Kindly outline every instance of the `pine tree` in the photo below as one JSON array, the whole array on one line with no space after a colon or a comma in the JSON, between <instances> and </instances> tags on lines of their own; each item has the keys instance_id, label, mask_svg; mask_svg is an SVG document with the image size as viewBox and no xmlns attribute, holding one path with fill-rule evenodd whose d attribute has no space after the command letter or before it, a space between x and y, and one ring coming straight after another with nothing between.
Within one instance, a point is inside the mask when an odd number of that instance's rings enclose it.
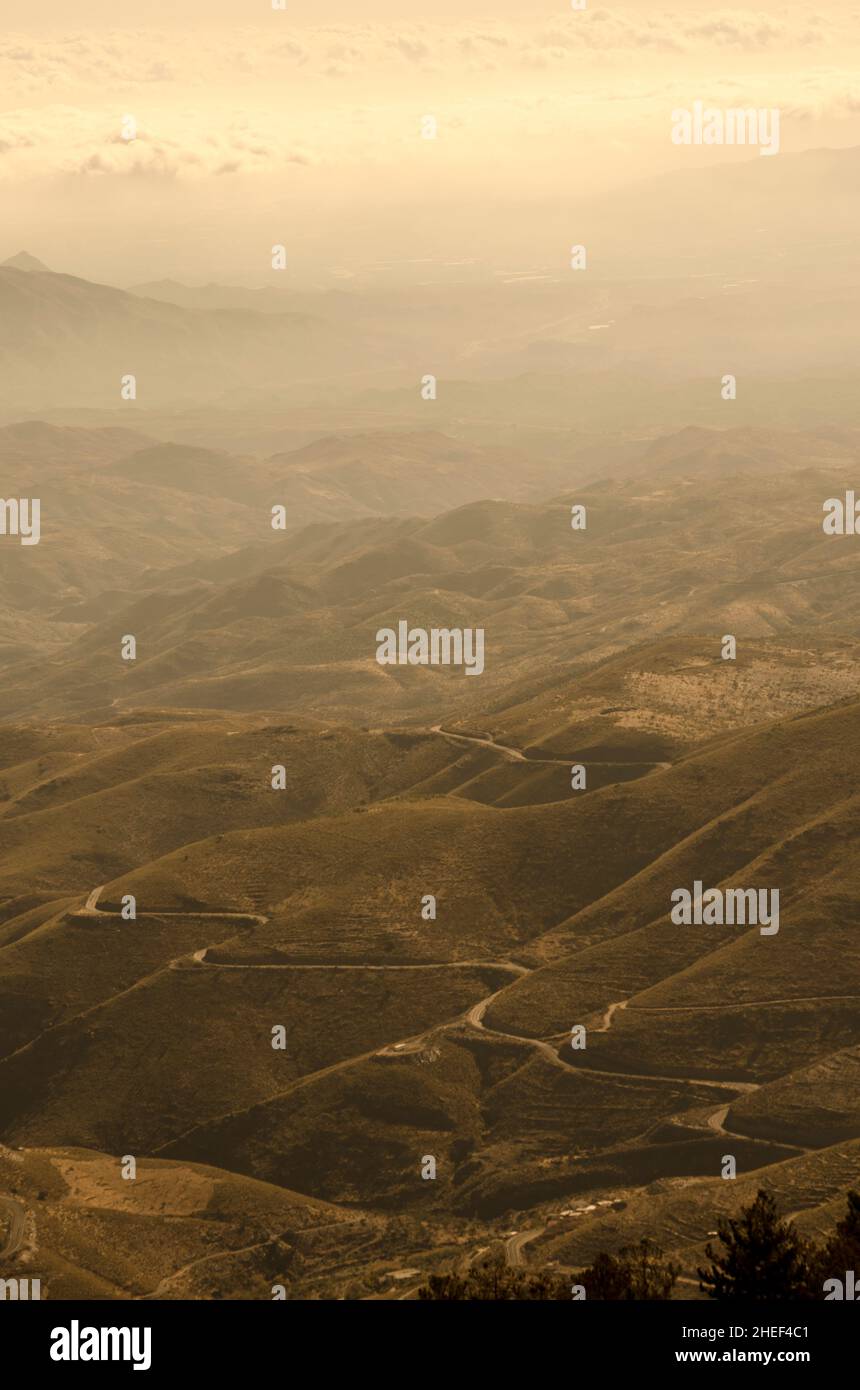
<instances>
[{"instance_id":1,"label":"pine tree","mask_svg":"<svg viewBox=\"0 0 860 1390\"><path fill-rule=\"evenodd\" d=\"M842 1258L846 1263L846 1267L860 1269L860 1192L852 1190L847 1193L847 1208L845 1217L837 1224L834 1236L828 1242L825 1248L826 1255L833 1259Z\"/></svg>"},{"instance_id":2,"label":"pine tree","mask_svg":"<svg viewBox=\"0 0 860 1390\"><path fill-rule=\"evenodd\" d=\"M718 1235L723 1249L716 1254L709 1243L705 1252L711 1263L710 1270L698 1269L700 1289L714 1299L755 1302L804 1299L812 1296L812 1275L809 1266L810 1253L792 1226L781 1221L775 1200L764 1189L760 1189L754 1202L741 1210L740 1220L718 1221Z\"/></svg>"},{"instance_id":3,"label":"pine tree","mask_svg":"<svg viewBox=\"0 0 860 1390\"><path fill-rule=\"evenodd\" d=\"M818 1253L814 1265L814 1285L817 1297L822 1297L825 1281L836 1278L845 1281L850 1271L854 1276L855 1284L860 1285L860 1191L848 1191L846 1215L837 1223L834 1233Z\"/></svg>"}]
</instances>

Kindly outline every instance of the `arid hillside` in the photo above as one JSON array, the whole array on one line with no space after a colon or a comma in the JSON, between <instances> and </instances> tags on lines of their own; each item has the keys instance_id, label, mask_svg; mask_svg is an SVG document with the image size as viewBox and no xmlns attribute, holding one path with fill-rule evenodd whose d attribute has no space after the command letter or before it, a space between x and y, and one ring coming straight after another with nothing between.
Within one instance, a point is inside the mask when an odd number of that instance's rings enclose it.
<instances>
[{"instance_id":1,"label":"arid hillside","mask_svg":"<svg viewBox=\"0 0 860 1390\"><path fill-rule=\"evenodd\" d=\"M860 1130L860 958L857 953L856 796L847 752L859 738L851 640L754 641L732 672L697 639L661 638L552 681L457 725L372 730L240 714L142 709L94 724L6 725L3 747L0 1128L30 1240L55 1288L91 1296L264 1296L277 1268L293 1296L376 1295L429 1271L454 1267L496 1241L521 1248L512 1230L527 1229L531 1258L573 1268L649 1229L692 1275L714 1220L766 1181L809 1231L822 1230L854 1173ZM779 931L764 936L757 925L676 925L670 895L699 881L707 888L779 888ZM194 1244L193 1215L203 1201L217 1215L216 1247ZM80 1217L91 1211L111 1234L110 1257L96 1254ZM130 1188L119 1176L119 1155L137 1154L146 1183ZM740 1178L728 1194L719 1165L732 1153ZM322 1228L342 1224L337 1259ZM438 1163L435 1184L420 1179L427 1154ZM169 1217L170 1250L150 1246ZM586 787L571 787L571 763L585 767ZM268 1211L276 1200L292 1204L289 1222ZM287 771L283 790L270 783L275 762Z\"/></svg>"}]
</instances>

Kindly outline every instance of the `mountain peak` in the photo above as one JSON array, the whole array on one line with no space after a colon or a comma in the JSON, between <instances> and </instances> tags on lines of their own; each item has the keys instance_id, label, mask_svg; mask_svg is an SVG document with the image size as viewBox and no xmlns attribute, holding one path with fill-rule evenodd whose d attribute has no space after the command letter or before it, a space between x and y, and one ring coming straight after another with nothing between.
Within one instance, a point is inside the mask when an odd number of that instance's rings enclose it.
<instances>
[{"instance_id":1,"label":"mountain peak","mask_svg":"<svg viewBox=\"0 0 860 1390\"><path fill-rule=\"evenodd\" d=\"M2 262L1 268L10 268L30 272L49 272L49 267L26 251L22 251Z\"/></svg>"}]
</instances>

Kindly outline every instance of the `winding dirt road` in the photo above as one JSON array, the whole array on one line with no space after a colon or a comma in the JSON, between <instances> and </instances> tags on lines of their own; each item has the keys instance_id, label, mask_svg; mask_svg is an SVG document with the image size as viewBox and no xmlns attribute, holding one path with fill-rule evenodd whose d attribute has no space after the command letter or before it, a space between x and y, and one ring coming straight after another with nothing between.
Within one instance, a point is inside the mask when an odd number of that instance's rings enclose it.
<instances>
[{"instance_id":1,"label":"winding dirt road","mask_svg":"<svg viewBox=\"0 0 860 1390\"><path fill-rule=\"evenodd\" d=\"M451 962L385 963L293 962L263 963L245 962L237 963L210 961L206 959L208 952L218 948L210 946L194 952L191 958L196 964L219 970L284 970L303 971L328 970L369 972L447 970L471 968L501 970L519 975L526 972L524 968L511 963L482 960L460 960Z\"/></svg>"},{"instance_id":2,"label":"winding dirt road","mask_svg":"<svg viewBox=\"0 0 860 1390\"><path fill-rule=\"evenodd\" d=\"M241 1116L284 1098L321 1079L377 1057L391 1058L427 1049L433 1037L462 1024L533 1049L554 1066L592 1076L657 1084L665 1082L687 1086L697 1085L732 1092L732 1097L758 1089L758 1084L717 1079L614 1071L577 1065L561 1056L559 1048L567 1034L548 1039L526 1037L487 1026L484 1021L488 1007L517 980L532 973L529 968L509 961L469 961L388 965L286 962L271 964L209 962L207 955L217 944L174 958L108 1000L103 1000L75 1017L85 1018L153 980L167 969L278 970L348 970L409 971L437 969L477 968L499 970L516 977L454 1017L402 1040L374 1048L298 1077L281 1091L268 1098L197 1123L152 1151L152 1158L175 1148L201 1129ZM12 1198L0 1197L0 1201L10 1213L10 1234L3 1255L14 1254L23 1239L25 1209ZM545 1228L530 1228L507 1238L504 1249L508 1265L523 1267L525 1247L541 1235ZM510 759L525 762L550 762L568 764L567 759L528 759L518 750L473 736L451 735L436 725L433 731L456 741L481 744L495 749ZM192 917L263 923L269 919L254 913L191 911L157 912L158 916ZM99 885L89 893L79 915L120 918L122 914L97 907L105 885ZM728 1138L749 1138L724 1129L731 1100L706 1117L707 1128ZM608 1033L619 1011L637 1007L628 999L610 1003L593 1032ZM697 1012L699 1005L658 1008L652 1012ZM13 1057L33 1046L39 1039L62 1025L55 1025L8 1056ZM798 1000L753 1001L739 1007L809 1001ZM162 1280L162 1288L185 1272L185 1268ZM857 996L827 996L834 1001L853 999ZM224 1259L242 1251L223 1252ZM412 1289L400 1297L410 1297Z\"/></svg>"},{"instance_id":3,"label":"winding dirt road","mask_svg":"<svg viewBox=\"0 0 860 1390\"><path fill-rule=\"evenodd\" d=\"M584 758L578 755L564 758L531 757L515 747L500 743L488 735L484 736L469 735L447 730L440 724L432 726L430 731L454 743L469 744L487 748L500 753L510 761L515 761L531 765L555 765L568 767L577 762L582 762L584 766L605 767L644 767L652 770L670 768L671 762L657 762L645 759L615 760L601 760Z\"/></svg>"},{"instance_id":4,"label":"winding dirt road","mask_svg":"<svg viewBox=\"0 0 860 1390\"><path fill-rule=\"evenodd\" d=\"M559 1045L567 1035L546 1039L533 1038L488 1027L483 1021L488 1007L511 985L503 985L452 1019L434 1025L420 1033L353 1056L301 1076L271 1098L201 1121L153 1151L153 1156L176 1145L204 1126L250 1113L259 1105L269 1104L319 1080L377 1056L390 1057L424 1051L433 1036L463 1023L494 1036L532 1048L555 1067L619 1081L631 1080L654 1084L664 1082L687 1086L697 1085L731 1091L733 1097L759 1088L756 1084L712 1078L624 1072L580 1066L560 1056ZM171 960L121 993L92 1007L77 1017L85 1017L153 979L167 969L204 968L226 970L348 970L409 971L435 969L479 968L501 970L520 978L533 972L528 968L508 961L479 961L394 965L341 965L335 962L310 965L302 963L254 964L219 963L207 960L208 952L217 948L217 943ZM265 922L266 917L238 912L171 912L158 914L162 916L214 917L220 919ZM746 1138L725 1129L724 1122L730 1105L721 1105L705 1119L709 1128L728 1137ZM608 1033L618 1012L632 1006L630 999L610 1003L596 1032ZM448 735L438 725L433 730L446 736L489 746L528 762L518 750L467 735ZM83 910L86 915L121 916L97 907L105 885L100 885L88 895ZM517 1239L518 1258L526 1241ZM26 1051L37 1039L33 1040L17 1051ZM697 1006L681 1006L694 1011Z\"/></svg>"},{"instance_id":5,"label":"winding dirt road","mask_svg":"<svg viewBox=\"0 0 860 1390\"><path fill-rule=\"evenodd\" d=\"M202 907L195 910L173 910L151 909L147 915L161 917L197 917L255 922L261 926L269 920L266 916L247 912L229 911L214 911ZM98 907L98 901L106 886L102 884L92 890L88 896L84 905L77 915L92 915L102 917L122 917L121 912L113 912Z\"/></svg>"},{"instance_id":6,"label":"winding dirt road","mask_svg":"<svg viewBox=\"0 0 860 1390\"><path fill-rule=\"evenodd\" d=\"M627 999L610 1004L605 1012L601 1026L593 1031L596 1033L606 1033L610 1031L615 1013L628 1007L629 1001Z\"/></svg>"},{"instance_id":7,"label":"winding dirt road","mask_svg":"<svg viewBox=\"0 0 860 1390\"><path fill-rule=\"evenodd\" d=\"M514 1267L519 1267L524 1265L523 1251L526 1245L544 1233L545 1227L538 1227L519 1232L507 1239L505 1243L505 1258L508 1265Z\"/></svg>"}]
</instances>

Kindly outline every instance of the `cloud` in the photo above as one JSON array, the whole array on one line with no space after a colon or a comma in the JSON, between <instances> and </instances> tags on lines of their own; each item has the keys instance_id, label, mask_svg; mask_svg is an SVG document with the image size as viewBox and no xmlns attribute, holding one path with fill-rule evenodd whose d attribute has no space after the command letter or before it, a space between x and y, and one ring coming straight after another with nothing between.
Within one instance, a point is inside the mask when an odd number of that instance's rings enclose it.
<instances>
[{"instance_id":1,"label":"cloud","mask_svg":"<svg viewBox=\"0 0 860 1390\"><path fill-rule=\"evenodd\" d=\"M204 119L187 112L170 129L181 128L183 140L155 125L139 126L134 140L124 139L119 123L109 127L103 119L79 109L64 107L45 108L36 114L21 110L0 114L0 177L30 177L37 175L145 177L168 180L276 171L287 165L310 166L317 161L310 150L271 135L271 127L256 124L254 114L237 116L215 131Z\"/></svg>"},{"instance_id":2,"label":"cloud","mask_svg":"<svg viewBox=\"0 0 860 1390\"><path fill-rule=\"evenodd\" d=\"M410 158L421 113L435 110L450 141L445 156L484 163L487 141L542 141L569 144L571 128L589 130L589 141L614 138L617 122L655 114L657 90L669 80L690 81L700 89L727 71L747 77L760 60L749 87L788 93L797 111L856 116L848 96L853 84L846 74L817 69L819 86L809 86L810 46L827 44L847 70L860 41L860 15L826 19L817 13L740 10L593 8L579 13L560 7L554 19L530 16L526 5L517 19L464 19L448 23L332 23L273 33L265 24L254 28L40 34L8 34L0 39L0 99L10 108L0 114L0 178L66 175L189 180L275 173L298 165L357 171ZM124 113L138 117L141 138L129 146L117 138ZM534 117L522 121L523 102Z\"/></svg>"},{"instance_id":3,"label":"cloud","mask_svg":"<svg viewBox=\"0 0 860 1390\"><path fill-rule=\"evenodd\" d=\"M151 30L58 35L8 34L0 40L0 88L10 99L90 86L102 92L154 85L179 88L281 83L296 72L313 81L332 69L370 81L411 68L443 71L452 77L493 62L509 71L543 65L580 64L584 53L618 61L638 52L670 56L679 52L713 55L725 46L747 53L788 51L831 39L836 43L859 43L860 17L845 12L837 21L811 11L784 16L772 11L725 9L705 13L657 8L643 15L622 6L565 12L561 6L556 20L529 16L526 6L519 20L464 19L454 23L347 23L310 26L274 41L267 25L222 31L204 29L163 31Z\"/></svg>"}]
</instances>

